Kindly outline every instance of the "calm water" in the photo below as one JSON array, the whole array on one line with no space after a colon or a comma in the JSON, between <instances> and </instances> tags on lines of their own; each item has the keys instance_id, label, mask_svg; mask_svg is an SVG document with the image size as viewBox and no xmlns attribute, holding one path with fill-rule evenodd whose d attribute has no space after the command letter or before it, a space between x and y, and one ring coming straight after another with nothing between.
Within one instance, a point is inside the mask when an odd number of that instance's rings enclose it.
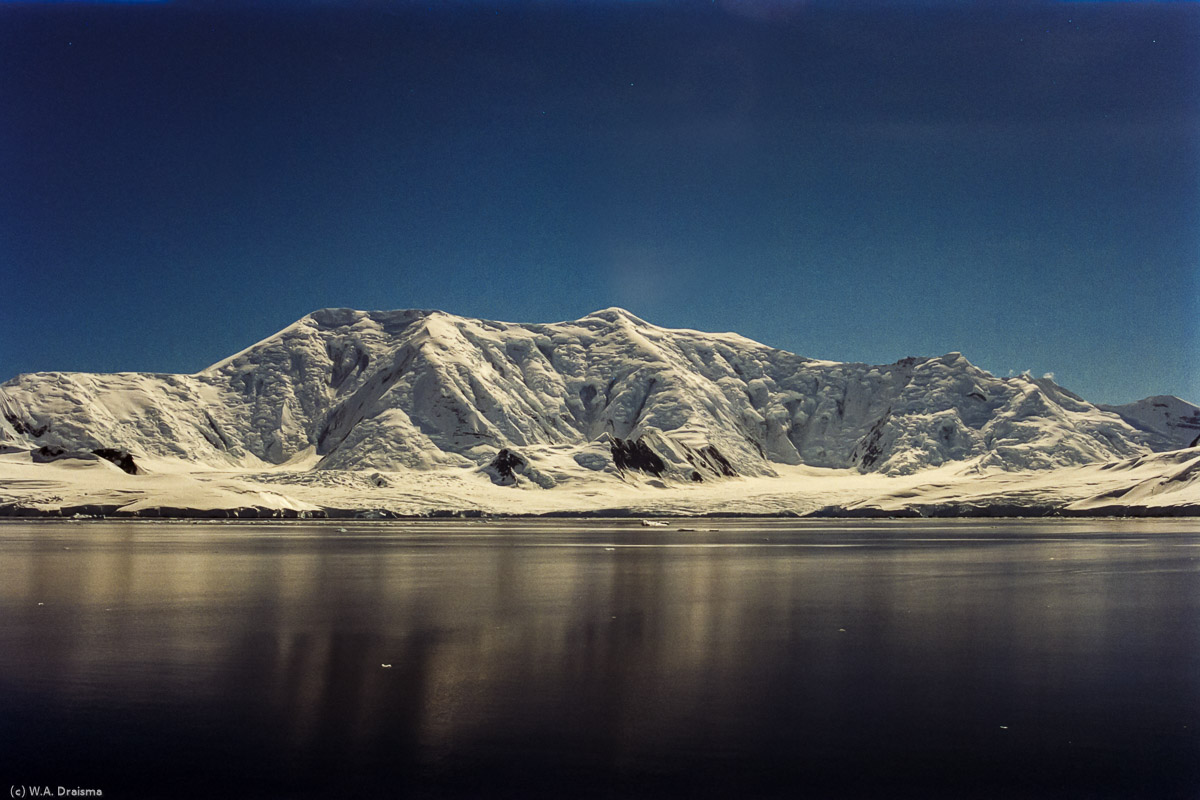
<instances>
[{"instance_id":1,"label":"calm water","mask_svg":"<svg viewBox=\"0 0 1200 800\"><path fill-rule=\"evenodd\" d=\"M703 521L682 524L718 532L647 529L625 522L355 524L11 523L0 525L0 792L12 785L102 789L105 797L1061 797L1200 798L1200 522L962 522L798 523Z\"/></svg>"}]
</instances>

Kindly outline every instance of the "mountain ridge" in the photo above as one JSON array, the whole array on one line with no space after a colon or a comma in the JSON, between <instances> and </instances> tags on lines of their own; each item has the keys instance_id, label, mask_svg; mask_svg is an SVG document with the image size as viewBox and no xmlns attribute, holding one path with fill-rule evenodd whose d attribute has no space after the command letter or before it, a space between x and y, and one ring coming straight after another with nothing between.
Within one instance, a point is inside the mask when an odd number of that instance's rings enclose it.
<instances>
[{"instance_id":1,"label":"mountain ridge","mask_svg":"<svg viewBox=\"0 0 1200 800\"><path fill-rule=\"evenodd\" d=\"M1170 395L1156 395L1131 403L1119 405L1099 404L1097 408L1115 413L1135 428L1156 434L1180 447L1195 447L1200 445L1200 408L1180 398Z\"/></svg>"},{"instance_id":2,"label":"mountain ridge","mask_svg":"<svg viewBox=\"0 0 1200 800\"><path fill-rule=\"evenodd\" d=\"M487 471L496 479L547 487L594 472L650 474L660 480L701 481L743 475L773 475L778 465L803 465L902 475L956 462L978 469L1048 469L1138 456L1179 446L1170 433L1093 405L1047 379L994 377L956 352L877 365L814 360L756 342L740 335L660 327L613 306L574 320L551 323L513 323L462 317L431 309L368 311L339 308L317 309L276 333L192 375L137 373L27 373L0 385L0 443L74 451L123 450L138 456L171 458L216 467L281 465L310 453L319 469L368 470L471 468ZM579 474L538 469L542 455L569 450ZM508 474L500 477L493 463L503 455Z\"/></svg>"}]
</instances>

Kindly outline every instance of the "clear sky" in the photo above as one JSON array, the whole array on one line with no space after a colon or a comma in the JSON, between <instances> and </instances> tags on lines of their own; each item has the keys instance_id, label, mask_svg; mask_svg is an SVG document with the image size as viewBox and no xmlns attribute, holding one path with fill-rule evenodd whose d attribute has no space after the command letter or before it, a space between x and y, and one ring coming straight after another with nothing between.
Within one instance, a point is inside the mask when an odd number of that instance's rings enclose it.
<instances>
[{"instance_id":1,"label":"clear sky","mask_svg":"<svg viewBox=\"0 0 1200 800\"><path fill-rule=\"evenodd\" d=\"M429 308L493 319L550 323L618 304L659 325L737 332L812 357L880 363L956 350L1000 376L1031 369L1097 402L1126 402L1161 392L1200 402L1200 3L829 3L774 0L395 3L391 2L0 3L0 380L28 370L196 372L320 307Z\"/></svg>"}]
</instances>

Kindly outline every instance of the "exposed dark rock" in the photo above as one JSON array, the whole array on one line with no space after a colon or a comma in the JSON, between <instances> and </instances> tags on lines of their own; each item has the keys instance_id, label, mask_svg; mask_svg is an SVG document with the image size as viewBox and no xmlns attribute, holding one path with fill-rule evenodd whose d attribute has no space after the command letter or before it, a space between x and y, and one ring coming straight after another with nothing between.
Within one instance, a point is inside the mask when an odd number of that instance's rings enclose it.
<instances>
[{"instance_id":1,"label":"exposed dark rock","mask_svg":"<svg viewBox=\"0 0 1200 800\"><path fill-rule=\"evenodd\" d=\"M93 454L114 464L128 474L133 475L140 474L140 469L136 464L131 454L127 451L110 448L100 448L92 451Z\"/></svg>"},{"instance_id":2,"label":"exposed dark rock","mask_svg":"<svg viewBox=\"0 0 1200 800\"><path fill-rule=\"evenodd\" d=\"M690 464L695 467L704 469L719 477L734 477L738 474L724 455L711 444L694 451L689 448L685 451L685 456ZM698 477L699 472L692 472L692 481L702 480L702 476Z\"/></svg>"},{"instance_id":3,"label":"exposed dark rock","mask_svg":"<svg viewBox=\"0 0 1200 800\"><path fill-rule=\"evenodd\" d=\"M204 414L209 430L201 429L201 434L215 447L219 447L226 450L231 450L234 446L218 425L216 421L206 409ZM210 429L213 435L208 434Z\"/></svg>"},{"instance_id":4,"label":"exposed dark rock","mask_svg":"<svg viewBox=\"0 0 1200 800\"><path fill-rule=\"evenodd\" d=\"M494 484L501 486L516 486L527 482L544 489L553 488L557 482L551 474L541 472L523 455L507 448L502 448L488 464L479 469L487 474Z\"/></svg>"},{"instance_id":5,"label":"exposed dark rock","mask_svg":"<svg viewBox=\"0 0 1200 800\"><path fill-rule=\"evenodd\" d=\"M39 437L46 433L50 428L49 423L38 427L27 425L19 418L12 414L5 411L4 416L16 433L31 436L35 438Z\"/></svg>"},{"instance_id":6,"label":"exposed dark rock","mask_svg":"<svg viewBox=\"0 0 1200 800\"><path fill-rule=\"evenodd\" d=\"M70 451L61 447L47 445L39 448L31 452L31 458L34 463L48 463L64 459L96 460L96 455L89 452L81 451Z\"/></svg>"},{"instance_id":7,"label":"exposed dark rock","mask_svg":"<svg viewBox=\"0 0 1200 800\"><path fill-rule=\"evenodd\" d=\"M666 466L662 459L640 437L636 440L624 440L613 437L611 449L614 464L620 469L628 469L642 471L657 477L661 475Z\"/></svg>"},{"instance_id":8,"label":"exposed dark rock","mask_svg":"<svg viewBox=\"0 0 1200 800\"><path fill-rule=\"evenodd\" d=\"M357 377L367 368L370 362L370 355L355 343L339 342L327 342L326 349L332 363L332 369L329 380L330 387L339 388L349 378L352 373Z\"/></svg>"},{"instance_id":9,"label":"exposed dark rock","mask_svg":"<svg viewBox=\"0 0 1200 800\"><path fill-rule=\"evenodd\" d=\"M1200 435L1198 435L1191 443L1188 447L1195 447L1200 446Z\"/></svg>"},{"instance_id":10,"label":"exposed dark rock","mask_svg":"<svg viewBox=\"0 0 1200 800\"><path fill-rule=\"evenodd\" d=\"M726 457L714 446L710 444L700 449L698 453L718 475L728 477L736 477L738 474Z\"/></svg>"},{"instance_id":11,"label":"exposed dark rock","mask_svg":"<svg viewBox=\"0 0 1200 800\"><path fill-rule=\"evenodd\" d=\"M527 465L526 460L516 453L506 448L501 448L486 469L494 484L510 486L515 485L517 481L517 473L524 471Z\"/></svg>"},{"instance_id":12,"label":"exposed dark rock","mask_svg":"<svg viewBox=\"0 0 1200 800\"><path fill-rule=\"evenodd\" d=\"M852 453L852 459L856 459L863 470L868 470L879 460L883 451L882 441L884 428L890 416L890 410L875 423L867 434L855 447Z\"/></svg>"},{"instance_id":13,"label":"exposed dark rock","mask_svg":"<svg viewBox=\"0 0 1200 800\"><path fill-rule=\"evenodd\" d=\"M75 451L56 446L46 445L31 451L31 460L35 463L47 463L67 459L94 461L98 459L103 459L112 463L125 472L132 475L140 474L140 470L129 452L112 448L101 448L90 451Z\"/></svg>"}]
</instances>

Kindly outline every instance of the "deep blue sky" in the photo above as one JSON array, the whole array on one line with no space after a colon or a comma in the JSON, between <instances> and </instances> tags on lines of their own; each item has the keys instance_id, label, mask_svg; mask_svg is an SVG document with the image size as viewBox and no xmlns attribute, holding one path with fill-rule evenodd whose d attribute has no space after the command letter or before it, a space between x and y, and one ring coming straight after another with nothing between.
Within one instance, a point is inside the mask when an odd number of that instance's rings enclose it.
<instances>
[{"instance_id":1,"label":"deep blue sky","mask_svg":"<svg viewBox=\"0 0 1200 800\"><path fill-rule=\"evenodd\" d=\"M1163 392L1200 402L1200 3L996 3L582 2L496 3L264 3L0 4L0 380L28 370L196 371L321 307L434 308L483 318L549 322L620 304L656 324L736 332L808 356L879 363L955 350L992 372L1053 372L1060 383L1098 402L1124 402Z\"/></svg>"}]
</instances>

